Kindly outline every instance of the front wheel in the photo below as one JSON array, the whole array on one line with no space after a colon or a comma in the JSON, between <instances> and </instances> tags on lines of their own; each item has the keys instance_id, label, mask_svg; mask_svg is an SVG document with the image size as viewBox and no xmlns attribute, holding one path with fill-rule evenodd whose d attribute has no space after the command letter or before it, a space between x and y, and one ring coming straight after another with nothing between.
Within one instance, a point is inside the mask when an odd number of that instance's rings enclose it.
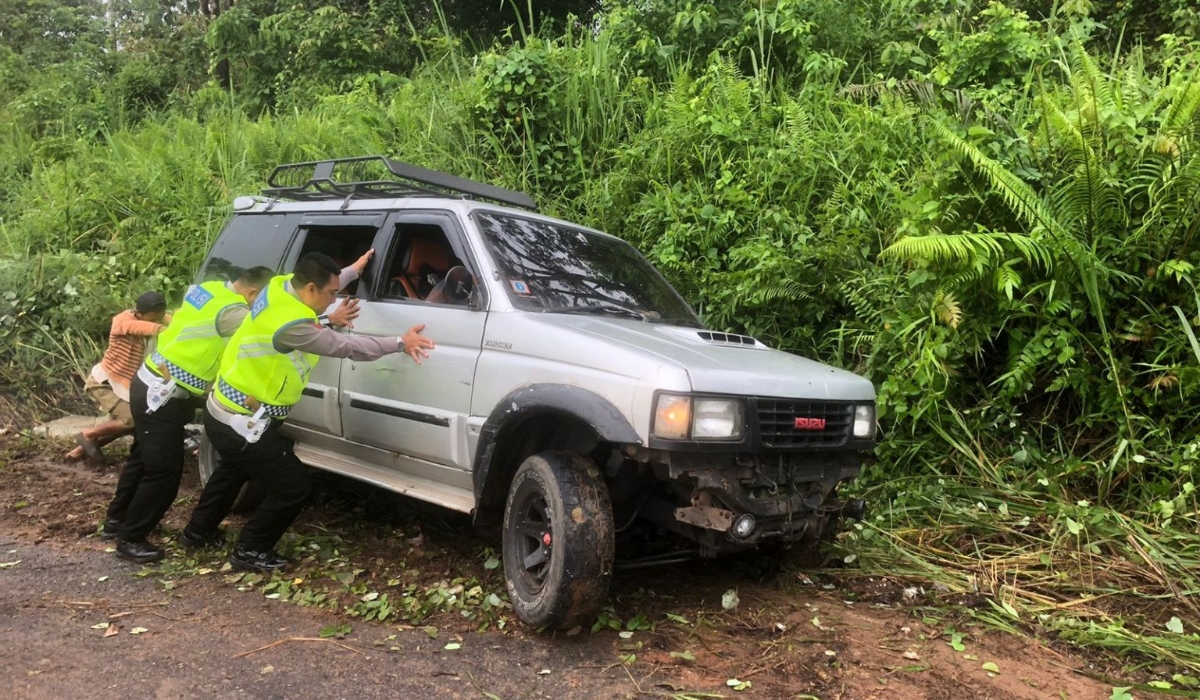
<instances>
[{"instance_id":1,"label":"front wheel","mask_svg":"<svg viewBox=\"0 0 1200 700\"><path fill-rule=\"evenodd\" d=\"M513 479L506 502L503 530L503 558L508 593L516 615L530 626L565 630L591 621L607 597L612 571L615 537L610 499L606 485L593 462L574 453L551 451L532 455L522 463Z\"/></svg>"}]
</instances>

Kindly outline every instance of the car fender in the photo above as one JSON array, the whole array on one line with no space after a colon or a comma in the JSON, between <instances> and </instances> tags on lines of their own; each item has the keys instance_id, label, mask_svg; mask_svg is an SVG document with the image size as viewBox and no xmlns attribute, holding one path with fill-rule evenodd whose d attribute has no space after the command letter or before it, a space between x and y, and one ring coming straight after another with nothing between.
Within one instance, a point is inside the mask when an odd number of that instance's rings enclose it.
<instances>
[{"instance_id":1,"label":"car fender","mask_svg":"<svg viewBox=\"0 0 1200 700\"><path fill-rule=\"evenodd\" d=\"M643 441L625 415L611 402L595 393L577 386L549 383L524 386L512 392L499 401L482 427L474 461L473 479L476 503L482 503L490 485L489 478L498 438L509 428L533 416L541 414L551 414L574 418L590 426L601 440L612 443L642 445Z\"/></svg>"}]
</instances>

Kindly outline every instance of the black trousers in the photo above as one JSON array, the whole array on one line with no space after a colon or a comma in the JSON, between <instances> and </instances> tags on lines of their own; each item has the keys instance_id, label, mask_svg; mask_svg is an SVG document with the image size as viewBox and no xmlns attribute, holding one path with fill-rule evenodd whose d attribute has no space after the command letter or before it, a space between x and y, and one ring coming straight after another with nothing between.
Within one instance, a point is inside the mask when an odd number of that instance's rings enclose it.
<instances>
[{"instance_id":1,"label":"black trousers","mask_svg":"<svg viewBox=\"0 0 1200 700\"><path fill-rule=\"evenodd\" d=\"M119 539L134 541L143 540L159 523L176 498L181 478L185 452L186 424L193 420L197 409L203 405L202 397L173 398L153 413L147 414L147 385L136 375L130 387L130 408L133 416L135 432L130 454L118 480L116 495L108 508L107 519L120 521Z\"/></svg>"},{"instance_id":2,"label":"black trousers","mask_svg":"<svg viewBox=\"0 0 1200 700\"><path fill-rule=\"evenodd\" d=\"M230 511L243 485L249 480L261 481L268 493L242 529L238 542L245 550L268 551L274 547L302 509L311 491L311 476L294 454L292 441L279 434L282 421L274 420L257 443L249 443L229 426L213 418L206 408L204 418L206 436L222 459L205 486L188 526L189 531L201 536L213 532Z\"/></svg>"}]
</instances>

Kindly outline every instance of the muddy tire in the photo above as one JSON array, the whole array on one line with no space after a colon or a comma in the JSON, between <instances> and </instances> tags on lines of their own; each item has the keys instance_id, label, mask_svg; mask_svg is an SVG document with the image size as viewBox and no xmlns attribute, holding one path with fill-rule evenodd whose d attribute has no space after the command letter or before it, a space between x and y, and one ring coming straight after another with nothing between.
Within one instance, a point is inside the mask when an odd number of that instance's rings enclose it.
<instances>
[{"instance_id":1,"label":"muddy tire","mask_svg":"<svg viewBox=\"0 0 1200 700\"><path fill-rule=\"evenodd\" d=\"M505 506L502 549L507 588L514 611L521 620L533 627L563 630L590 623L607 597L613 566L615 537L610 500L606 485L593 462L574 453L550 451L528 457L519 468L511 484Z\"/></svg>"},{"instance_id":2,"label":"muddy tire","mask_svg":"<svg viewBox=\"0 0 1200 700\"><path fill-rule=\"evenodd\" d=\"M232 507L231 512L237 514L249 513L259 506L266 497L266 488L257 481L248 481L242 488ZM200 480L202 486L206 485L209 478L220 463L220 455L205 437L201 436L199 445L198 458L198 467Z\"/></svg>"}]
</instances>

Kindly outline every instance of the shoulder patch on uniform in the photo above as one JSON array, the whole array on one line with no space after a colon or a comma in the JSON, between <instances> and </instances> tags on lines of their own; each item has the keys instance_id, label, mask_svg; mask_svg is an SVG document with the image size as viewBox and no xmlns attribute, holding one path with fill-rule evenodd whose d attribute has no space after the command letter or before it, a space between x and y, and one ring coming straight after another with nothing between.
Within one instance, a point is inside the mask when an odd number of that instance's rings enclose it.
<instances>
[{"instance_id":1,"label":"shoulder patch on uniform","mask_svg":"<svg viewBox=\"0 0 1200 700\"><path fill-rule=\"evenodd\" d=\"M194 285L188 291L183 300L197 309L201 309L206 304L214 298L214 294L198 285Z\"/></svg>"},{"instance_id":2,"label":"shoulder patch on uniform","mask_svg":"<svg viewBox=\"0 0 1200 700\"><path fill-rule=\"evenodd\" d=\"M252 318L256 318L266 307L268 303L268 295L270 288L269 284L267 287L263 288L256 298L251 308L250 314Z\"/></svg>"}]
</instances>

